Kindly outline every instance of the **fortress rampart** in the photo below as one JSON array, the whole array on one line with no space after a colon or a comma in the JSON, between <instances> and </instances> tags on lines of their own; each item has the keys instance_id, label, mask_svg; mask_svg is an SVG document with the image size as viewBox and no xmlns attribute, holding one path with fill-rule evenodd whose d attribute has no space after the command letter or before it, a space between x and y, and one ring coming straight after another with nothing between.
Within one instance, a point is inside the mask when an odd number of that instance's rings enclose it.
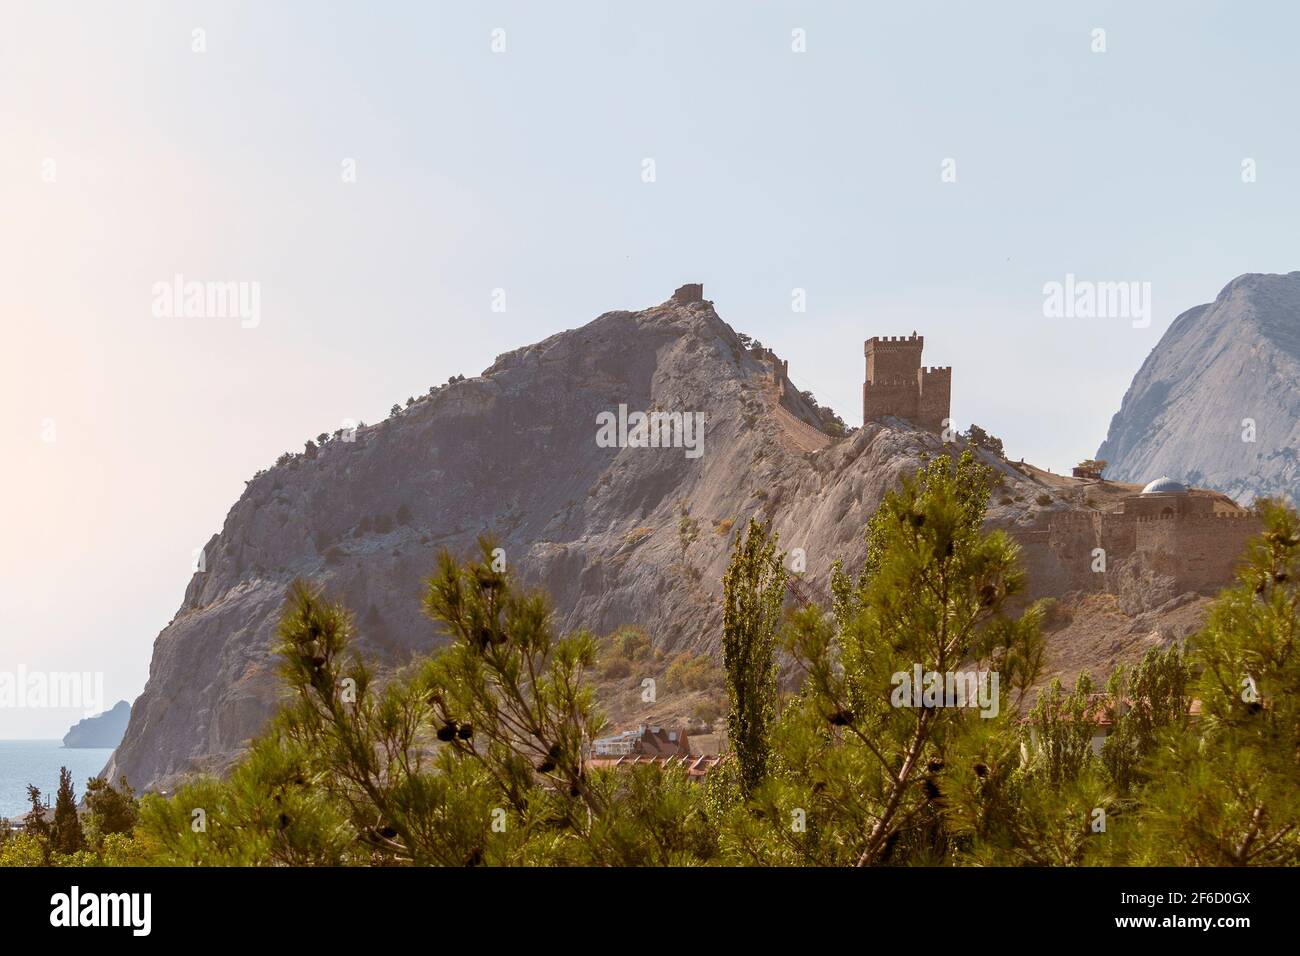
<instances>
[{"instance_id":1,"label":"fortress rampart","mask_svg":"<svg viewBox=\"0 0 1300 956\"><path fill-rule=\"evenodd\" d=\"M1048 557L1066 586L1089 590L1111 590L1117 581L1111 572L1126 562L1135 561L1171 580L1176 591L1211 591L1230 585L1243 558L1247 542L1262 529L1257 517L1218 498L1201 493L1174 495L1133 495L1126 498L1118 512L1068 512L1048 516L1046 530L1014 530L1011 536L1026 549ZM1098 548L1105 560L1098 564Z\"/></svg>"},{"instance_id":2,"label":"fortress rampart","mask_svg":"<svg viewBox=\"0 0 1300 956\"><path fill-rule=\"evenodd\" d=\"M788 375L788 360L781 360L771 348L763 347L750 350L752 354L768 364L768 376L777 393L778 398L784 397L789 382Z\"/></svg>"}]
</instances>

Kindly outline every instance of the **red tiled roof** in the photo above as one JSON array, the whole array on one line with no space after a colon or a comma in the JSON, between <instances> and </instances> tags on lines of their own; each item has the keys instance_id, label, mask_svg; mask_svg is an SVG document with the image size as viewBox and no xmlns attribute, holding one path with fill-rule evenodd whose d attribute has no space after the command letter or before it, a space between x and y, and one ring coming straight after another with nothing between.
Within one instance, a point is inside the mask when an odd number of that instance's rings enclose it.
<instances>
[{"instance_id":1,"label":"red tiled roof","mask_svg":"<svg viewBox=\"0 0 1300 956\"><path fill-rule=\"evenodd\" d=\"M689 754L657 755L634 754L615 757L593 757L588 760L588 766L595 768L615 767L651 764L665 768L678 767L685 769L689 777L695 779L701 778L720 763L723 758L718 755L693 755Z\"/></svg>"}]
</instances>

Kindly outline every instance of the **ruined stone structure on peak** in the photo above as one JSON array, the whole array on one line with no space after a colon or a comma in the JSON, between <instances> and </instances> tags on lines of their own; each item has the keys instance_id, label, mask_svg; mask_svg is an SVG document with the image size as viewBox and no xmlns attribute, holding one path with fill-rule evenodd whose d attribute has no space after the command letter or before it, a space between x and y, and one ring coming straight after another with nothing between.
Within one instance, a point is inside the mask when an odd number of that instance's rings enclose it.
<instances>
[{"instance_id":1,"label":"ruined stone structure on peak","mask_svg":"<svg viewBox=\"0 0 1300 956\"><path fill-rule=\"evenodd\" d=\"M890 417L900 418L931 431L941 431L950 415L951 367L923 367L920 362L925 339L914 332L909 337L872 337L864 343L866 371L863 393L863 414L864 422Z\"/></svg>"},{"instance_id":2,"label":"ruined stone structure on peak","mask_svg":"<svg viewBox=\"0 0 1300 956\"><path fill-rule=\"evenodd\" d=\"M679 304L688 304L704 301L703 294L703 287L702 283L689 283L681 286L675 290L670 300L674 303Z\"/></svg>"}]
</instances>

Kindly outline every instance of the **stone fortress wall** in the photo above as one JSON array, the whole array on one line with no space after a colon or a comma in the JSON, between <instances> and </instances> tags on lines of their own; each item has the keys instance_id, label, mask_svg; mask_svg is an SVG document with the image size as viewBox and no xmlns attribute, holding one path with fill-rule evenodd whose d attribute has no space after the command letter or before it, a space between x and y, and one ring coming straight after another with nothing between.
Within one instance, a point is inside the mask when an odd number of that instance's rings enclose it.
<instances>
[{"instance_id":1,"label":"stone fortress wall","mask_svg":"<svg viewBox=\"0 0 1300 956\"><path fill-rule=\"evenodd\" d=\"M1185 489L1162 492L1144 492L1126 497L1116 511L1047 513L1044 527L1011 530L1011 536L1033 557L1035 566L1051 568L1052 587L1062 590L1114 590L1135 576L1160 579L1176 593L1213 591L1232 584L1248 540L1262 529L1257 517L1216 493Z\"/></svg>"},{"instance_id":2,"label":"stone fortress wall","mask_svg":"<svg viewBox=\"0 0 1300 956\"><path fill-rule=\"evenodd\" d=\"M1136 552L1167 555L1177 563L1179 579L1188 590L1201 590L1212 587L1221 587L1232 582L1234 572L1243 558L1247 541L1262 529L1258 520L1248 514L1236 515L1175 515L1136 518Z\"/></svg>"}]
</instances>

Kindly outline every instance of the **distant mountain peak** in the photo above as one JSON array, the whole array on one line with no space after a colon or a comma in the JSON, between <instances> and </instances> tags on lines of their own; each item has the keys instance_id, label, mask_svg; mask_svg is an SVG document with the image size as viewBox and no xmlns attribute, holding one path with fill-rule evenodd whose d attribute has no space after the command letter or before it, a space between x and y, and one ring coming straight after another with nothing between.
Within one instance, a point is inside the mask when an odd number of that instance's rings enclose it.
<instances>
[{"instance_id":1,"label":"distant mountain peak","mask_svg":"<svg viewBox=\"0 0 1300 956\"><path fill-rule=\"evenodd\" d=\"M63 739L63 746L67 748L114 748L119 744L127 727L131 710L130 704L122 699L110 709L100 714L81 720L70 729Z\"/></svg>"},{"instance_id":2,"label":"distant mountain peak","mask_svg":"<svg viewBox=\"0 0 1300 956\"><path fill-rule=\"evenodd\" d=\"M1138 371L1096 457L1108 460L1107 478L1141 483L1164 473L1223 492L1244 503L1266 494L1300 498L1300 321L1300 270L1282 274L1241 274L1226 285L1213 302L1186 311L1175 320Z\"/></svg>"}]
</instances>

